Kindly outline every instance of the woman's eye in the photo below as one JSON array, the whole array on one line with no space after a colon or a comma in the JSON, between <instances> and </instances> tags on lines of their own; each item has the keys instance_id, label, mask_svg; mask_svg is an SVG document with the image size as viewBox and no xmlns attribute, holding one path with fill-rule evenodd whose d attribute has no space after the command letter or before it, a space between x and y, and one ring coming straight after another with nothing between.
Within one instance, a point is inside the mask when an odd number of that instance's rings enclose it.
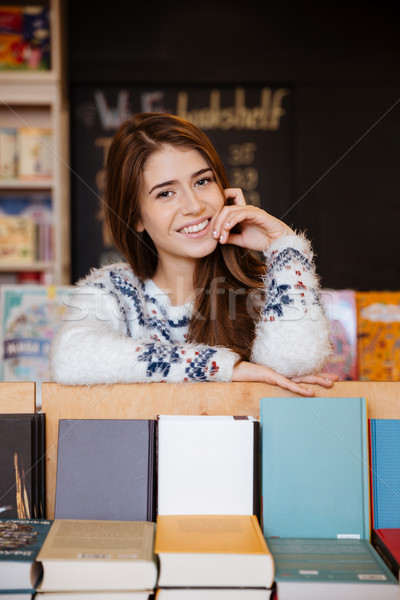
<instances>
[{"instance_id":1,"label":"woman's eye","mask_svg":"<svg viewBox=\"0 0 400 600\"><path fill-rule=\"evenodd\" d=\"M197 180L195 185L199 186L203 186L210 182L211 180L211 178L202 178L198 180Z\"/></svg>"},{"instance_id":2,"label":"woman's eye","mask_svg":"<svg viewBox=\"0 0 400 600\"><path fill-rule=\"evenodd\" d=\"M171 191L163 191L156 195L157 199L158 198L164 199L169 198L172 193Z\"/></svg>"}]
</instances>

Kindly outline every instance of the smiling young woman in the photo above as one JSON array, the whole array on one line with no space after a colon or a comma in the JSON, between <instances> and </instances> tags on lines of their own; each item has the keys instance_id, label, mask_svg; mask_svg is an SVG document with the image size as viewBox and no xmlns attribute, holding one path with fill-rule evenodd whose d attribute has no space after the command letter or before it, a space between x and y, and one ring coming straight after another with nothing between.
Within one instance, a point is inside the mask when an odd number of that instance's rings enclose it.
<instances>
[{"instance_id":1,"label":"smiling young woman","mask_svg":"<svg viewBox=\"0 0 400 600\"><path fill-rule=\"evenodd\" d=\"M166 114L146 113L134 116L120 127L112 142L107 160L106 219L115 245L127 261L95 269L77 285L68 317L52 343L51 360L53 379L64 384L82 384L151 381L260 381L274 384L306 396L313 393L301 384L314 383L330 388L337 376L320 372L330 353L329 324L319 298L319 290L311 246L303 233L298 235L285 224L263 210L246 204L242 191L231 188L221 161L207 136L188 121Z\"/></svg>"}]
</instances>

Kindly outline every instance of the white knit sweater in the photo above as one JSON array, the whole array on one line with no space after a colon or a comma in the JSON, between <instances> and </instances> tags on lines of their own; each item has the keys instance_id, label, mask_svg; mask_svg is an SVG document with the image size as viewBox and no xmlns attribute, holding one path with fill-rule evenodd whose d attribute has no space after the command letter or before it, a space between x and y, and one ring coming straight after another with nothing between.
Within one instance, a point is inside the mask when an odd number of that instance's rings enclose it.
<instances>
[{"instance_id":1,"label":"white knit sweater","mask_svg":"<svg viewBox=\"0 0 400 600\"><path fill-rule=\"evenodd\" d=\"M76 286L76 291L69 297L69 309L62 325L52 343L50 357L52 380L64 384L80 384L144 382L231 381L234 364L240 357L230 349L186 342L193 304L190 302L180 306L171 305L168 295L157 287L152 280L141 281L132 272L128 264L118 263L94 270ZM265 280L266 300L257 325L251 358L252 362L266 365L289 377L318 372L330 354L329 323L319 298L319 282L314 267L311 247L304 235L287 235L273 242L265 253L268 269Z\"/></svg>"}]
</instances>

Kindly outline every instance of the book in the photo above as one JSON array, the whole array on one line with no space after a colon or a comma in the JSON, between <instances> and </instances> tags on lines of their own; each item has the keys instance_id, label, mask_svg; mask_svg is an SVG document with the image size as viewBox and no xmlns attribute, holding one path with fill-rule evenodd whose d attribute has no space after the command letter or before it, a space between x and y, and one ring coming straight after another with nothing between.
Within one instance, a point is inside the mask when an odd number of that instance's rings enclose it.
<instances>
[{"instance_id":1,"label":"book","mask_svg":"<svg viewBox=\"0 0 400 600\"><path fill-rule=\"evenodd\" d=\"M399 342L400 332L400 292L384 292L357 292L358 346L358 357L359 381L398 381L400 377L400 346Z\"/></svg>"},{"instance_id":2,"label":"book","mask_svg":"<svg viewBox=\"0 0 400 600\"><path fill-rule=\"evenodd\" d=\"M275 597L272 589L256 589L244 588L240 589L226 588L180 588L157 588L155 595L155 600L242 600L269 600Z\"/></svg>"},{"instance_id":3,"label":"book","mask_svg":"<svg viewBox=\"0 0 400 600\"><path fill-rule=\"evenodd\" d=\"M65 519L55 519L48 535L37 557L43 568L43 577L37 588L40 592L105 591L150 591L155 589L158 573L154 552L155 523L150 522Z\"/></svg>"},{"instance_id":4,"label":"book","mask_svg":"<svg viewBox=\"0 0 400 600\"><path fill-rule=\"evenodd\" d=\"M292 397L288 398L262 398L260 402L261 444L261 486L262 492L263 530L265 537L310 538L349 538L370 539L370 528L368 430L365 398L308 398Z\"/></svg>"},{"instance_id":5,"label":"book","mask_svg":"<svg viewBox=\"0 0 400 600\"><path fill-rule=\"evenodd\" d=\"M15 178L17 175L17 129L10 127L8 128L4 127L0 127L0 178Z\"/></svg>"},{"instance_id":6,"label":"book","mask_svg":"<svg viewBox=\"0 0 400 600\"><path fill-rule=\"evenodd\" d=\"M41 566L36 559L39 552L51 527L52 521L45 520L15 519L0 519L0 587L3 593L24 594L32 594L41 576L42 571Z\"/></svg>"},{"instance_id":7,"label":"book","mask_svg":"<svg viewBox=\"0 0 400 600\"><path fill-rule=\"evenodd\" d=\"M44 261L50 261L54 258L53 237L53 217L52 200L48 193L36 192L31 192L27 194L11 191L0 196L0 216L10 216L27 217L33 220L35 227L35 260Z\"/></svg>"},{"instance_id":8,"label":"book","mask_svg":"<svg viewBox=\"0 0 400 600\"><path fill-rule=\"evenodd\" d=\"M371 522L373 529L400 528L400 513L399 509L400 487L400 419L369 419L370 464L371 468L371 497L372 501Z\"/></svg>"},{"instance_id":9,"label":"book","mask_svg":"<svg viewBox=\"0 0 400 600\"><path fill-rule=\"evenodd\" d=\"M321 292L321 299L324 305L328 317L330 321L330 338L333 348L333 354L329 358L324 367L324 371L334 373L339 375L341 381L352 380L358 380L357 335L357 316L356 291L348 289L341 290L323 289Z\"/></svg>"},{"instance_id":10,"label":"book","mask_svg":"<svg viewBox=\"0 0 400 600\"><path fill-rule=\"evenodd\" d=\"M0 217L0 264L5 263L8 265L17 264L15 265L30 264L35 260L36 254L36 232L35 223L31 216L14 216L6 215Z\"/></svg>"},{"instance_id":11,"label":"book","mask_svg":"<svg viewBox=\"0 0 400 600\"><path fill-rule=\"evenodd\" d=\"M397 579L400 580L400 528L384 528L380 529L372 529L371 536L371 543L383 559Z\"/></svg>"},{"instance_id":12,"label":"book","mask_svg":"<svg viewBox=\"0 0 400 600\"><path fill-rule=\"evenodd\" d=\"M0 6L0 69L25 70L46 70L50 68L50 31L49 10L48 6L40 5L22 5Z\"/></svg>"},{"instance_id":13,"label":"book","mask_svg":"<svg viewBox=\"0 0 400 600\"><path fill-rule=\"evenodd\" d=\"M22 179L49 179L53 174L52 130L48 128L34 127L20 127L18 130L18 140L17 144L18 160L18 176Z\"/></svg>"},{"instance_id":14,"label":"book","mask_svg":"<svg viewBox=\"0 0 400 600\"><path fill-rule=\"evenodd\" d=\"M259 515L260 509L259 455L259 421L252 417L181 415L159 415L158 422L158 514L234 514Z\"/></svg>"},{"instance_id":15,"label":"book","mask_svg":"<svg viewBox=\"0 0 400 600\"><path fill-rule=\"evenodd\" d=\"M45 514L45 417L44 413L22 414L0 414L0 514L2 518L37 519L44 518Z\"/></svg>"},{"instance_id":16,"label":"book","mask_svg":"<svg viewBox=\"0 0 400 600\"><path fill-rule=\"evenodd\" d=\"M154 598L154 594L153 591L120 591L104 592L100 591L96 592L75 592L37 592L35 596L35 600L112 600L150 600ZM3 600L1 596L0 594L0 600Z\"/></svg>"},{"instance_id":17,"label":"book","mask_svg":"<svg viewBox=\"0 0 400 600\"><path fill-rule=\"evenodd\" d=\"M372 600L378 599L398 600L400 596L400 588L396 579L369 542L361 539L294 539L270 538L268 542L275 562L276 570L275 577L278 600L317 600L331 598L340 598L340 600Z\"/></svg>"},{"instance_id":18,"label":"book","mask_svg":"<svg viewBox=\"0 0 400 600\"><path fill-rule=\"evenodd\" d=\"M91 519L143 521L155 521L156 497L156 420L105 419L101 420L92 419L68 420L60 419L59 425L55 509L55 518Z\"/></svg>"},{"instance_id":19,"label":"book","mask_svg":"<svg viewBox=\"0 0 400 600\"><path fill-rule=\"evenodd\" d=\"M0 381L35 381L37 384L50 379L49 364L49 351L52 340L62 323L68 307L69 297L74 288L73 286L61 286L34 284L3 284L0 290L1 319L0 324L0 345L3 359L0 363ZM37 385L37 409L42 405L39 390Z\"/></svg>"},{"instance_id":20,"label":"book","mask_svg":"<svg viewBox=\"0 0 400 600\"><path fill-rule=\"evenodd\" d=\"M158 515L155 545L155 552L159 560L159 572L158 587L220 587L271 588L274 581L274 563L257 518L255 515Z\"/></svg>"},{"instance_id":21,"label":"book","mask_svg":"<svg viewBox=\"0 0 400 600\"><path fill-rule=\"evenodd\" d=\"M240 589L226 588L180 588L157 588L155 596L155 600L268 600L272 600L274 592L270 589L256 589L244 588Z\"/></svg>"}]
</instances>

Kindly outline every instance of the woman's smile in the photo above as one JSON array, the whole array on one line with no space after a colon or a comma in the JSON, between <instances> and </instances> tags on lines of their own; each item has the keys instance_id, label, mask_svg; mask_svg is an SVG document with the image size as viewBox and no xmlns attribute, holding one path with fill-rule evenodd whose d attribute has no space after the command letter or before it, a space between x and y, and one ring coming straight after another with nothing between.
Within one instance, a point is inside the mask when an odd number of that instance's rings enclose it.
<instances>
[{"instance_id":1,"label":"woman's smile","mask_svg":"<svg viewBox=\"0 0 400 600\"><path fill-rule=\"evenodd\" d=\"M208 227L211 221L211 218L207 218L200 221L198 220L193 223L186 225L179 230L178 233L188 234L191 237L200 237L208 233Z\"/></svg>"}]
</instances>

